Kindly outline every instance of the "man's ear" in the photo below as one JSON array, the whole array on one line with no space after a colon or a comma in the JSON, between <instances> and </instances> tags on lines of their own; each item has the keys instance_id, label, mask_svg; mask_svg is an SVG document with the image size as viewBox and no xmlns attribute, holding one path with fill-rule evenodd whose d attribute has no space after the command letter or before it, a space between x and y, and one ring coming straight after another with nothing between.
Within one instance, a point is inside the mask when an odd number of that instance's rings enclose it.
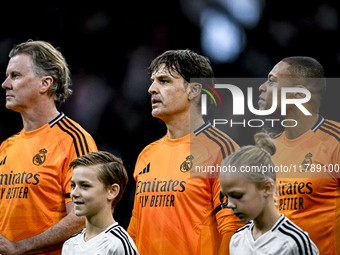
<instances>
[{"instance_id":1,"label":"man's ear","mask_svg":"<svg viewBox=\"0 0 340 255\"><path fill-rule=\"evenodd\" d=\"M305 98L306 96L306 94L299 92L295 92L294 94L294 98L299 99ZM308 90L304 85L297 85L294 87L301 88Z\"/></svg>"},{"instance_id":2,"label":"man's ear","mask_svg":"<svg viewBox=\"0 0 340 255\"><path fill-rule=\"evenodd\" d=\"M197 83L189 83L190 89L189 95L188 96L190 101L200 96L202 85L203 84Z\"/></svg>"},{"instance_id":3,"label":"man's ear","mask_svg":"<svg viewBox=\"0 0 340 255\"><path fill-rule=\"evenodd\" d=\"M41 79L41 83L40 92L42 93L46 93L52 85L53 83L53 77L49 76L43 76Z\"/></svg>"}]
</instances>

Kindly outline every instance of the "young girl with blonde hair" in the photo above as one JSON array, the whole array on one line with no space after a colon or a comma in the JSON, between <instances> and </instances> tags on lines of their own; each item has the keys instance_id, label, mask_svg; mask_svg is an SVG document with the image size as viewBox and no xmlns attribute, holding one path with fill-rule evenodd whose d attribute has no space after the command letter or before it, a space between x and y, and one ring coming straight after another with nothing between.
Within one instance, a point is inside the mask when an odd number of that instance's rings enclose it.
<instances>
[{"instance_id":1,"label":"young girl with blonde hair","mask_svg":"<svg viewBox=\"0 0 340 255\"><path fill-rule=\"evenodd\" d=\"M230 242L230 254L245 254L249 255L254 254L280 254L284 255L295 254L319 254L317 247L310 239L307 233L302 230L283 215L278 212L275 205L276 177L274 164L270 156L276 152L275 142L267 133L261 132L254 136L255 142L255 146L245 146L232 154L224 160L222 169L230 169L220 174L220 184L222 193L228 197L228 206L241 221L247 224L239 229L233 236Z\"/></svg>"}]
</instances>

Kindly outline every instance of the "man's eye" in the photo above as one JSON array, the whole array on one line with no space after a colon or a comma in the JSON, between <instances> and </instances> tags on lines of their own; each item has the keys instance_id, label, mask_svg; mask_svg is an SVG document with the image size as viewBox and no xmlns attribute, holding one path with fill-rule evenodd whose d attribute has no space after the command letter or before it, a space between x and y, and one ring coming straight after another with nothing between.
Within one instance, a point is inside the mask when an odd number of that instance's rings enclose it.
<instances>
[{"instance_id":1,"label":"man's eye","mask_svg":"<svg viewBox=\"0 0 340 255\"><path fill-rule=\"evenodd\" d=\"M13 73L10 74L10 75L13 79L18 77L21 75L18 73L13 72Z\"/></svg>"}]
</instances>

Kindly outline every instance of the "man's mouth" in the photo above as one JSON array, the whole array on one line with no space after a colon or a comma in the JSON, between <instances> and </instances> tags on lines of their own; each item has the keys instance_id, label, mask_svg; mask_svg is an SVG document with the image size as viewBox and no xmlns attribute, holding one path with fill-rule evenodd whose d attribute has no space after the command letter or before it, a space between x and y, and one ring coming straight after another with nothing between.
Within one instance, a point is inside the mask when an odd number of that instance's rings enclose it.
<instances>
[{"instance_id":1,"label":"man's mouth","mask_svg":"<svg viewBox=\"0 0 340 255\"><path fill-rule=\"evenodd\" d=\"M259 96L258 104L265 101L265 99L263 97Z\"/></svg>"},{"instance_id":2,"label":"man's mouth","mask_svg":"<svg viewBox=\"0 0 340 255\"><path fill-rule=\"evenodd\" d=\"M161 103L161 100L155 98L151 98L152 105L153 104Z\"/></svg>"}]
</instances>

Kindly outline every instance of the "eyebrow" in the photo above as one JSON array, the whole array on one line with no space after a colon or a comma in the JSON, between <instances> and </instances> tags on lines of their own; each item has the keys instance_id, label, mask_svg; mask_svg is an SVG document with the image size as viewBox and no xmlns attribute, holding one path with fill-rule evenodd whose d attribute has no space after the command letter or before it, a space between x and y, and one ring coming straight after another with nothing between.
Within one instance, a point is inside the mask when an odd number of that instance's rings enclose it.
<instances>
[{"instance_id":1,"label":"eyebrow","mask_svg":"<svg viewBox=\"0 0 340 255\"><path fill-rule=\"evenodd\" d=\"M11 74L16 73L20 74L20 72L15 69L11 69L13 70L9 69L11 70L6 69L5 75L8 76Z\"/></svg>"},{"instance_id":2,"label":"eyebrow","mask_svg":"<svg viewBox=\"0 0 340 255\"><path fill-rule=\"evenodd\" d=\"M169 75L165 74L158 74L160 75L154 74L156 75L152 75L150 78L151 80L158 79L158 80L166 78L166 79L170 79L173 78Z\"/></svg>"}]
</instances>

